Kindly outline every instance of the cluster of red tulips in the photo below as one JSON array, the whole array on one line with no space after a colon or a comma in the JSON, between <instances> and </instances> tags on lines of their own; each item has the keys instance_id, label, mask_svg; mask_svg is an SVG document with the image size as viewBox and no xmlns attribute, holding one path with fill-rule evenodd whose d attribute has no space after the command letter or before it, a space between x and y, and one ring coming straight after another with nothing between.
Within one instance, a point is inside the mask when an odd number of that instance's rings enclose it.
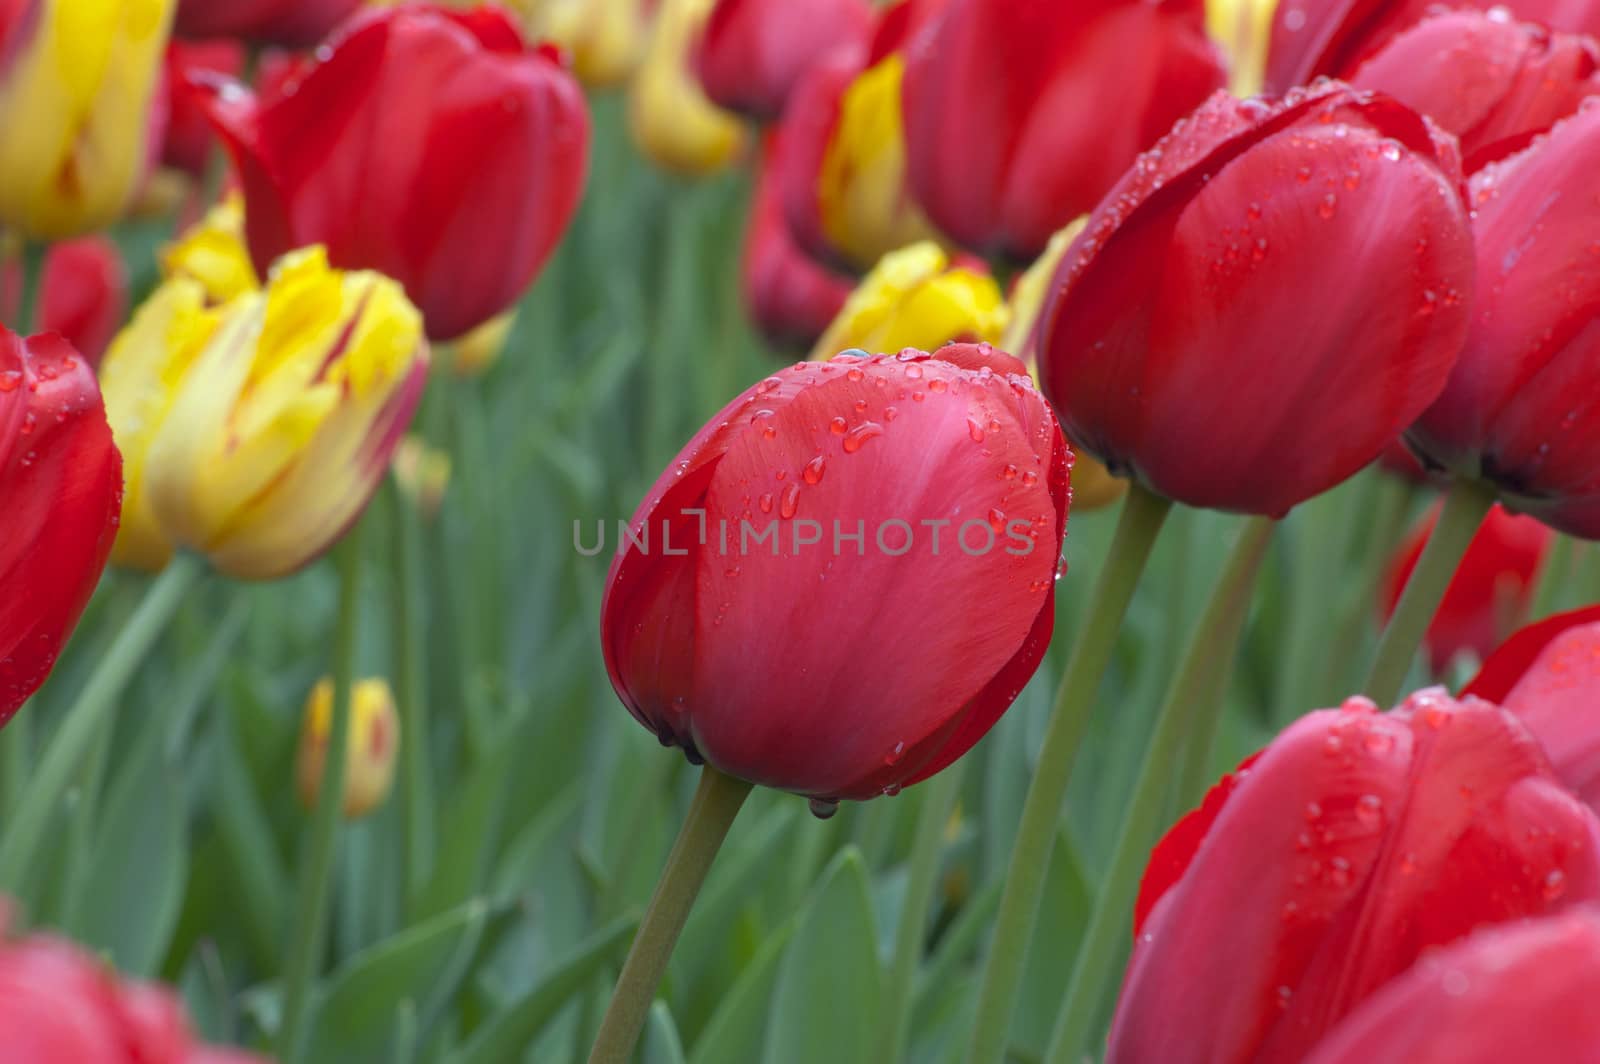
<instances>
[{"instance_id":1,"label":"cluster of red tulips","mask_svg":"<svg viewBox=\"0 0 1600 1064\"><path fill-rule=\"evenodd\" d=\"M1052 1064L1101 1055L1117 1063L1600 1060L1600 606L1523 624L1570 541L1600 539L1600 110L1600 1L1281 0L1276 8L1192 0L567 0L483 5L349 0L19 0L0 7L0 109L17 145L0 151L0 219L11 245L0 296L0 476L8 515L0 537L0 723L11 719L46 679L109 563L158 572L141 629L55 734L15 823L0 826L0 865L26 865L141 652L202 569L259 581L305 569L357 529L429 385L430 343L464 366L497 336L564 236L589 179L590 87L631 76L629 123L643 152L680 176L753 163L741 276L748 316L775 345L813 352L732 396L667 466L621 533L604 592L599 643L616 694L642 726L703 769L689 813L598 1028L591 1064L630 1061L696 894L753 784L802 795L818 818L936 777L981 742L1040 669L1051 646L1069 510L1122 501L1118 529L1087 594L1036 757L975 992L964 1060L1001 1064L1071 777L1129 604L1173 504L1240 515L1204 615L1177 661L1107 868L1048 1047ZM1441 496L1364 594L1383 627L1365 684L1336 707L1279 706L1297 719L1161 834L1216 748L1221 699L1273 533L1288 513L1378 464ZM20 1061L215 1062L167 992L119 979L67 943L36 932L0 945L0 1058ZM275 1052L301 1060L309 983L323 959L329 863L354 732L393 767L384 695L363 714L347 667L326 690L303 788L317 809ZM108 229L140 211L177 219L158 283L129 317L130 272ZM1456 692L1417 679L1461 677L1463 659L1482 669ZM354 611L356 564L341 554L343 605ZM904 1059L904 1029L885 1041L884 1061ZM1106 1044L1101 1008L1120 985Z\"/></svg>"}]
</instances>

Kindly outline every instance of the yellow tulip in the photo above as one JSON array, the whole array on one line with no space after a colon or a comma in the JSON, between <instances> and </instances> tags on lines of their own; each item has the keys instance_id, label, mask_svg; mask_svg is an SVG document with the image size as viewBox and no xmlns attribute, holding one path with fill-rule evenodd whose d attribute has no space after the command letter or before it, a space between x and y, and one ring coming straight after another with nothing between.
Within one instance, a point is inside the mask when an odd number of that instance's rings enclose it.
<instances>
[{"instance_id":1,"label":"yellow tulip","mask_svg":"<svg viewBox=\"0 0 1600 1064\"><path fill-rule=\"evenodd\" d=\"M113 344L102 367L102 387L114 436L124 454L127 486L123 527L114 553L129 565L160 566L176 545L200 552L225 574L243 579L270 579L296 570L320 555L357 516L375 490L421 394L428 358L419 313L396 283L375 273L333 271L320 247L285 255L264 288L212 307L202 284L188 276L174 276L162 285Z\"/></svg>"},{"instance_id":2,"label":"yellow tulip","mask_svg":"<svg viewBox=\"0 0 1600 1064\"><path fill-rule=\"evenodd\" d=\"M1207 29L1228 55L1232 75L1230 89L1239 97L1249 97L1262 92L1275 0L1206 0Z\"/></svg>"},{"instance_id":3,"label":"yellow tulip","mask_svg":"<svg viewBox=\"0 0 1600 1064\"><path fill-rule=\"evenodd\" d=\"M440 509L451 477L452 465L449 454L431 447L416 435L407 435L400 442L394 454L392 469L396 483L406 500L428 519L435 517Z\"/></svg>"},{"instance_id":4,"label":"yellow tulip","mask_svg":"<svg viewBox=\"0 0 1600 1064\"><path fill-rule=\"evenodd\" d=\"M606 88L621 84L636 70L645 51L648 25L641 0L519 0L513 6L526 17L531 37L555 42L572 56L574 71L583 83L592 88Z\"/></svg>"},{"instance_id":5,"label":"yellow tulip","mask_svg":"<svg viewBox=\"0 0 1600 1064\"><path fill-rule=\"evenodd\" d=\"M1088 220L1084 217L1072 222L1054 234L1040 257L1017 279L1012 292L1010 321L999 346L1026 363L1032 375L1038 380L1035 326L1064 254ZM1072 507L1079 512L1104 507L1120 499L1127 489L1128 481L1114 476L1098 459L1074 445L1076 459L1071 473Z\"/></svg>"},{"instance_id":6,"label":"yellow tulip","mask_svg":"<svg viewBox=\"0 0 1600 1064\"><path fill-rule=\"evenodd\" d=\"M904 69L903 57L894 52L858 76L840 98L838 118L817 175L817 201L822 231L831 246L857 266L867 267L893 249L936 237L936 232L906 188L906 158L901 111L901 85Z\"/></svg>"},{"instance_id":7,"label":"yellow tulip","mask_svg":"<svg viewBox=\"0 0 1600 1064\"><path fill-rule=\"evenodd\" d=\"M102 228L117 220L131 202L146 168L151 106L161 72L176 0L38 0L30 17L19 21L6 45L7 53L0 87L0 221L38 239L58 239Z\"/></svg>"},{"instance_id":8,"label":"yellow tulip","mask_svg":"<svg viewBox=\"0 0 1600 1064\"><path fill-rule=\"evenodd\" d=\"M508 341L516 323L516 311L513 309L484 323L454 342L450 367L455 374L462 377L480 377L496 364Z\"/></svg>"},{"instance_id":9,"label":"yellow tulip","mask_svg":"<svg viewBox=\"0 0 1600 1064\"><path fill-rule=\"evenodd\" d=\"M709 102L689 64L689 51L711 7L711 0L662 0L644 57L629 89L629 129L638 148L647 157L666 170L687 176L711 174L732 162L744 143L745 129L739 118Z\"/></svg>"},{"instance_id":10,"label":"yellow tulip","mask_svg":"<svg viewBox=\"0 0 1600 1064\"><path fill-rule=\"evenodd\" d=\"M382 679L375 678L358 681L353 688L345 764L346 768L342 812L346 819L361 818L381 806L391 791L401 736L398 714L390 686ZM334 686L332 679L325 677L315 685L306 704L296 762L297 792L306 809L315 809L320 795L332 725Z\"/></svg>"},{"instance_id":11,"label":"yellow tulip","mask_svg":"<svg viewBox=\"0 0 1600 1064\"><path fill-rule=\"evenodd\" d=\"M165 277L187 277L201 284L209 303L222 303L256 289L259 283L244 236L244 208L242 198L234 194L210 209L200 223L196 224L163 250L161 262Z\"/></svg>"},{"instance_id":12,"label":"yellow tulip","mask_svg":"<svg viewBox=\"0 0 1600 1064\"><path fill-rule=\"evenodd\" d=\"M813 359L825 359L849 348L891 353L910 347L931 351L953 340L998 342L1010 316L997 282L987 273L962 266L952 266L947 253L933 242L921 242L888 254L863 278L813 350Z\"/></svg>"}]
</instances>

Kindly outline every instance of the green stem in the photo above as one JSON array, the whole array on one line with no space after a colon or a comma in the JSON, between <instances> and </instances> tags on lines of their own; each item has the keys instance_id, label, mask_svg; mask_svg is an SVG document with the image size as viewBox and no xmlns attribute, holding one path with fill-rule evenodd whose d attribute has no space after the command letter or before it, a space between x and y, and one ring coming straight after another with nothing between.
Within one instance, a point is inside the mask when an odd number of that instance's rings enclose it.
<instances>
[{"instance_id":1,"label":"green stem","mask_svg":"<svg viewBox=\"0 0 1600 1064\"><path fill-rule=\"evenodd\" d=\"M1066 1064L1079 1058L1108 988L1117 984L1116 963L1140 877L1154 843L1172 776L1172 766L1189 726L1194 723L1193 706L1196 693L1214 691L1218 674L1230 669L1258 573L1275 523L1267 517L1254 517L1245 521L1206 609L1190 636L1181 662L1171 682L1153 732L1130 801L1123 816L1119 837L1084 933L1066 995L1045 1060L1047 1064Z\"/></svg>"},{"instance_id":2,"label":"green stem","mask_svg":"<svg viewBox=\"0 0 1600 1064\"><path fill-rule=\"evenodd\" d=\"M15 894L32 867L40 841L53 820L74 777L83 768L98 733L112 725L109 719L124 688L205 568L200 557L180 553L149 586L142 602L106 651L49 744L12 817L0 848L0 891Z\"/></svg>"},{"instance_id":3,"label":"green stem","mask_svg":"<svg viewBox=\"0 0 1600 1064\"><path fill-rule=\"evenodd\" d=\"M1555 534L1538 572L1536 589L1532 599L1527 621L1536 621L1549 616L1554 612L1563 592L1567 589L1574 576L1574 541L1572 537L1562 534Z\"/></svg>"},{"instance_id":4,"label":"green stem","mask_svg":"<svg viewBox=\"0 0 1600 1064\"><path fill-rule=\"evenodd\" d=\"M361 525L359 520L335 551L339 577L339 604L334 650L334 690L330 726L319 792L303 863L295 913L296 927L285 958L283 1008L277 1053L286 1064L292 1064L301 1058L308 997L323 953L337 830L343 804L358 634L361 563Z\"/></svg>"},{"instance_id":5,"label":"green stem","mask_svg":"<svg viewBox=\"0 0 1600 1064\"><path fill-rule=\"evenodd\" d=\"M1417 650L1463 555L1495 500L1493 488L1483 481L1457 480L1450 489L1437 522L1381 638L1374 661L1362 690L1381 706L1389 706L1398 698Z\"/></svg>"},{"instance_id":6,"label":"green stem","mask_svg":"<svg viewBox=\"0 0 1600 1064\"><path fill-rule=\"evenodd\" d=\"M423 888L434 858L435 834L433 783L429 754L431 747L425 670L426 644L422 636L426 593L420 517L416 506L398 490L390 492L395 505L396 555L400 571L397 577L398 696L402 735L401 752L404 864L403 895L408 909Z\"/></svg>"},{"instance_id":7,"label":"green stem","mask_svg":"<svg viewBox=\"0 0 1600 1064\"><path fill-rule=\"evenodd\" d=\"M1370 533L1362 547L1364 551L1356 580L1347 586L1340 608L1340 617L1332 646L1326 654L1324 666L1329 676L1329 689L1339 696L1353 689L1361 677L1353 674L1352 662L1356 661L1363 640L1372 622L1373 601L1382 575L1410 521L1413 500L1419 489L1399 477L1383 474L1376 478L1375 496L1367 522ZM1280 707L1278 711L1296 716L1310 707Z\"/></svg>"},{"instance_id":8,"label":"green stem","mask_svg":"<svg viewBox=\"0 0 1600 1064\"><path fill-rule=\"evenodd\" d=\"M706 765L683 826L674 845L632 945L589 1056L589 1064L625 1064L630 1060L675 944L719 848L750 791L752 784L726 775Z\"/></svg>"},{"instance_id":9,"label":"green stem","mask_svg":"<svg viewBox=\"0 0 1600 1064\"><path fill-rule=\"evenodd\" d=\"M881 1012L880 1051L873 1059L886 1062L902 1061L910 1027L914 983L926 936L928 912L938 880L939 864L950 814L960 790L964 766L959 760L924 786L908 871L907 887L896 932L895 947Z\"/></svg>"},{"instance_id":10,"label":"green stem","mask_svg":"<svg viewBox=\"0 0 1600 1064\"><path fill-rule=\"evenodd\" d=\"M1135 483L1126 498L1112 546L1091 597L1085 622L1056 694L1050 722L1040 750L1037 769L1026 798L1007 873L1006 885L987 959L968 1056L968 1064L1000 1064L1031 934L1035 923L1056 828L1075 759L1102 678L1131 598L1172 503Z\"/></svg>"}]
</instances>

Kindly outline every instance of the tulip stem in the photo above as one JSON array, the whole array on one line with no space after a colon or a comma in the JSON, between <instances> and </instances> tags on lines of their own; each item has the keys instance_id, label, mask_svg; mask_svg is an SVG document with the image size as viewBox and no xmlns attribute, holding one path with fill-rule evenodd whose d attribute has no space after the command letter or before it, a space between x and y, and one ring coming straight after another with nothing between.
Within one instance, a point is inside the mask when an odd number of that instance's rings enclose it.
<instances>
[{"instance_id":1,"label":"tulip stem","mask_svg":"<svg viewBox=\"0 0 1600 1064\"><path fill-rule=\"evenodd\" d=\"M1570 536L1558 533L1553 535L1545 556L1538 570L1535 588L1526 620L1530 622L1541 620L1555 613L1563 592L1570 586L1576 575L1574 540Z\"/></svg>"},{"instance_id":2,"label":"tulip stem","mask_svg":"<svg viewBox=\"0 0 1600 1064\"><path fill-rule=\"evenodd\" d=\"M334 688L330 727L319 792L303 860L295 913L296 927L283 968L283 1008L278 1040L278 1054L285 1064L294 1064L302 1057L307 1001L325 946L325 935L335 853L336 834L344 797L358 630L361 567L361 523L359 519L335 550L340 587L333 662Z\"/></svg>"},{"instance_id":3,"label":"tulip stem","mask_svg":"<svg viewBox=\"0 0 1600 1064\"><path fill-rule=\"evenodd\" d=\"M1270 518L1256 516L1243 522L1225 567L1212 592L1205 612L1192 630L1180 664L1169 685L1120 828L1118 839L1079 947L1068 989L1045 1059L1045 1064L1065 1064L1079 1059L1108 988L1115 985L1119 944L1128 936L1127 925L1140 877L1156 837L1182 740L1196 719L1196 699L1210 697L1231 667L1259 569L1275 524Z\"/></svg>"},{"instance_id":4,"label":"tulip stem","mask_svg":"<svg viewBox=\"0 0 1600 1064\"><path fill-rule=\"evenodd\" d=\"M396 552L399 568L396 603L399 670L399 705L402 739L404 854L402 894L407 912L423 887L434 857L435 833L433 785L429 755L431 749L424 662L426 647L422 634L425 587L421 521L417 506L399 490L392 490L397 541Z\"/></svg>"},{"instance_id":5,"label":"tulip stem","mask_svg":"<svg viewBox=\"0 0 1600 1064\"><path fill-rule=\"evenodd\" d=\"M901 907L891 968L888 975L880 1035L880 1051L873 1059L886 1062L902 1061L910 1027L914 981L926 941L928 913L938 876L940 859L951 812L962 783L964 764L958 760L921 788L921 802L908 869L907 888Z\"/></svg>"},{"instance_id":6,"label":"tulip stem","mask_svg":"<svg viewBox=\"0 0 1600 1064\"><path fill-rule=\"evenodd\" d=\"M687 815L632 944L589 1056L589 1064L628 1064L676 942L720 846L753 785L724 774L706 764Z\"/></svg>"},{"instance_id":7,"label":"tulip stem","mask_svg":"<svg viewBox=\"0 0 1600 1064\"><path fill-rule=\"evenodd\" d=\"M1135 483L1128 492L1109 555L1104 562L1086 611L1086 625L1079 635L1055 696L1051 717L1039 754L1035 775L1028 791L1013 848L993 938L988 953L967 1060L969 1064L998 1064L1002 1059L1027 950L1036 919L1050 853L1073 766L1103 674L1111 656L1122 621L1172 503Z\"/></svg>"},{"instance_id":8,"label":"tulip stem","mask_svg":"<svg viewBox=\"0 0 1600 1064\"><path fill-rule=\"evenodd\" d=\"M34 866L37 848L62 804L67 790L91 753L97 735L112 725L109 718L128 682L191 589L206 571L201 557L179 553L149 585L141 603L113 640L47 745L42 759L31 777L0 844L0 892L16 894Z\"/></svg>"},{"instance_id":9,"label":"tulip stem","mask_svg":"<svg viewBox=\"0 0 1600 1064\"><path fill-rule=\"evenodd\" d=\"M1495 492L1487 482L1457 480L1447 494L1437 522L1385 628L1363 691L1383 708L1393 704L1399 697L1417 650L1459 564L1478 529L1495 501Z\"/></svg>"}]
</instances>

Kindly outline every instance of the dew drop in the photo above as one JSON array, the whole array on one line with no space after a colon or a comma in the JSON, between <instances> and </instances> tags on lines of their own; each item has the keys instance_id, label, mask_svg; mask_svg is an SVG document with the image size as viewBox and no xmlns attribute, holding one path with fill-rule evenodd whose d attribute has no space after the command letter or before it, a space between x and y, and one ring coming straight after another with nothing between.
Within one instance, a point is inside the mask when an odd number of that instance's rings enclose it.
<instances>
[{"instance_id":1,"label":"dew drop","mask_svg":"<svg viewBox=\"0 0 1600 1064\"><path fill-rule=\"evenodd\" d=\"M1003 480L1014 480L1018 475L1019 471L1016 465L1012 463L1006 463L1002 468L999 474L999 478Z\"/></svg>"},{"instance_id":2,"label":"dew drop","mask_svg":"<svg viewBox=\"0 0 1600 1064\"><path fill-rule=\"evenodd\" d=\"M819 820L828 820L837 813L839 804L838 799L827 799L811 798L809 802L809 808L812 815Z\"/></svg>"},{"instance_id":3,"label":"dew drop","mask_svg":"<svg viewBox=\"0 0 1600 1064\"><path fill-rule=\"evenodd\" d=\"M1565 874L1559 869L1552 869L1545 878L1542 885L1542 895L1546 901L1553 902L1561 898L1566 892Z\"/></svg>"},{"instance_id":4,"label":"dew drop","mask_svg":"<svg viewBox=\"0 0 1600 1064\"><path fill-rule=\"evenodd\" d=\"M756 390L758 394L764 394L772 392L781 386L782 382L780 378L774 376L766 378L758 385Z\"/></svg>"},{"instance_id":5,"label":"dew drop","mask_svg":"<svg viewBox=\"0 0 1600 1064\"><path fill-rule=\"evenodd\" d=\"M986 437L985 429L976 419L969 417L967 422L969 431L969 435L973 442L982 443Z\"/></svg>"},{"instance_id":6,"label":"dew drop","mask_svg":"<svg viewBox=\"0 0 1600 1064\"><path fill-rule=\"evenodd\" d=\"M774 502L774 497L772 493L768 492L762 494L759 498L758 503L758 507L763 514L770 514L773 508Z\"/></svg>"},{"instance_id":7,"label":"dew drop","mask_svg":"<svg viewBox=\"0 0 1600 1064\"><path fill-rule=\"evenodd\" d=\"M802 476L805 482L810 485L817 485L823 478L826 463L824 456L818 455L805 465L802 471Z\"/></svg>"},{"instance_id":8,"label":"dew drop","mask_svg":"<svg viewBox=\"0 0 1600 1064\"><path fill-rule=\"evenodd\" d=\"M1383 820L1382 801L1380 797L1374 794L1363 795L1356 803L1356 816L1359 823L1363 826L1369 828L1376 828L1382 825Z\"/></svg>"},{"instance_id":9,"label":"dew drop","mask_svg":"<svg viewBox=\"0 0 1600 1064\"><path fill-rule=\"evenodd\" d=\"M847 430L847 422L845 418L841 416L835 416L830 420L829 427L831 434L843 436Z\"/></svg>"},{"instance_id":10,"label":"dew drop","mask_svg":"<svg viewBox=\"0 0 1600 1064\"><path fill-rule=\"evenodd\" d=\"M929 381L928 390L935 393L942 393L947 391L949 386L945 380L936 378Z\"/></svg>"},{"instance_id":11,"label":"dew drop","mask_svg":"<svg viewBox=\"0 0 1600 1064\"><path fill-rule=\"evenodd\" d=\"M922 378L924 373L923 368L917 364L913 363L907 365L905 371L906 378L914 380Z\"/></svg>"},{"instance_id":12,"label":"dew drop","mask_svg":"<svg viewBox=\"0 0 1600 1064\"><path fill-rule=\"evenodd\" d=\"M780 517L784 519L790 519L794 517L798 507L799 485L791 483L782 492L779 504Z\"/></svg>"},{"instance_id":13,"label":"dew drop","mask_svg":"<svg viewBox=\"0 0 1600 1064\"><path fill-rule=\"evenodd\" d=\"M1037 483L1038 475L1035 471L1029 470L1022 473L1021 478L1021 482L1024 487L1032 487Z\"/></svg>"},{"instance_id":14,"label":"dew drop","mask_svg":"<svg viewBox=\"0 0 1600 1064\"><path fill-rule=\"evenodd\" d=\"M867 441L884 433L883 427L874 422L868 421L857 426L845 435L842 446L845 452L851 454L858 452Z\"/></svg>"}]
</instances>

